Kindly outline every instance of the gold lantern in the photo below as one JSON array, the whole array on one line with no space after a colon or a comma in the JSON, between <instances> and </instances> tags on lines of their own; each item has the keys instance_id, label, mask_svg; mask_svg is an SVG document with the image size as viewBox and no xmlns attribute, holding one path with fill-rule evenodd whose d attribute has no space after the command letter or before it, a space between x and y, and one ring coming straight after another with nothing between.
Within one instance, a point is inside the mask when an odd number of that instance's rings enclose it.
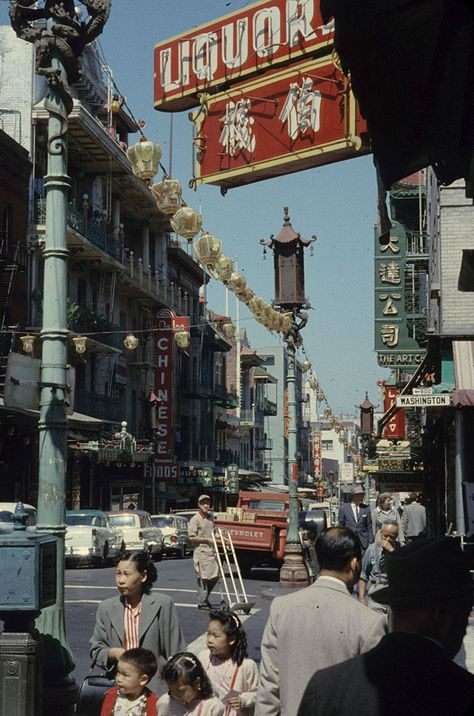
<instances>
[{"instance_id":1,"label":"gold lantern","mask_svg":"<svg viewBox=\"0 0 474 716\"><path fill-rule=\"evenodd\" d=\"M223 330L225 335L230 338L234 336L235 334L235 325L232 323L226 323L224 324L223 325Z\"/></svg>"},{"instance_id":2,"label":"gold lantern","mask_svg":"<svg viewBox=\"0 0 474 716\"><path fill-rule=\"evenodd\" d=\"M262 314L263 309L265 303L261 297L254 295L248 302L248 307L253 314L257 317Z\"/></svg>"},{"instance_id":3,"label":"gold lantern","mask_svg":"<svg viewBox=\"0 0 474 716\"><path fill-rule=\"evenodd\" d=\"M210 234L206 232L200 236L201 237L194 242L193 247L197 259L204 267L213 268L218 260L222 255L222 242Z\"/></svg>"},{"instance_id":4,"label":"gold lantern","mask_svg":"<svg viewBox=\"0 0 474 716\"><path fill-rule=\"evenodd\" d=\"M310 389L315 390L317 390L318 386L318 382L316 377L313 372L310 376L309 381L308 380Z\"/></svg>"},{"instance_id":5,"label":"gold lantern","mask_svg":"<svg viewBox=\"0 0 474 716\"><path fill-rule=\"evenodd\" d=\"M316 397L318 402L321 402L325 400L325 394L322 392L318 392Z\"/></svg>"},{"instance_id":6,"label":"gold lantern","mask_svg":"<svg viewBox=\"0 0 474 716\"><path fill-rule=\"evenodd\" d=\"M307 360L304 360L301 367L303 372L307 372L311 367L311 363L306 359Z\"/></svg>"},{"instance_id":7,"label":"gold lantern","mask_svg":"<svg viewBox=\"0 0 474 716\"><path fill-rule=\"evenodd\" d=\"M123 342L124 346L129 350L135 350L137 347L139 342L137 337L130 333L128 333Z\"/></svg>"},{"instance_id":8,"label":"gold lantern","mask_svg":"<svg viewBox=\"0 0 474 716\"><path fill-rule=\"evenodd\" d=\"M166 215L175 215L181 206L181 199L182 191L180 182L178 180L170 178L165 178L161 181L152 185L151 189L155 197L157 205L161 212Z\"/></svg>"},{"instance_id":9,"label":"gold lantern","mask_svg":"<svg viewBox=\"0 0 474 716\"><path fill-rule=\"evenodd\" d=\"M225 282L229 280L234 271L234 264L233 260L228 257L223 255L216 262L214 266L211 271L214 277L223 282Z\"/></svg>"},{"instance_id":10,"label":"gold lantern","mask_svg":"<svg viewBox=\"0 0 474 716\"><path fill-rule=\"evenodd\" d=\"M228 284L228 287L238 295L242 291L246 288L247 284L245 277L238 273L235 272L231 274Z\"/></svg>"},{"instance_id":11,"label":"gold lantern","mask_svg":"<svg viewBox=\"0 0 474 716\"><path fill-rule=\"evenodd\" d=\"M135 175L144 180L148 180L155 176L158 170L159 163L162 155L162 150L160 145L146 139L142 138L139 142L128 148L126 154L132 165L132 170Z\"/></svg>"},{"instance_id":12,"label":"gold lantern","mask_svg":"<svg viewBox=\"0 0 474 716\"><path fill-rule=\"evenodd\" d=\"M174 339L176 343L179 348L184 349L188 348L190 344L190 331L181 331L174 334Z\"/></svg>"},{"instance_id":13,"label":"gold lantern","mask_svg":"<svg viewBox=\"0 0 474 716\"><path fill-rule=\"evenodd\" d=\"M248 286L241 291L237 294L238 297L243 303L248 304L254 296L255 294Z\"/></svg>"},{"instance_id":14,"label":"gold lantern","mask_svg":"<svg viewBox=\"0 0 474 716\"><path fill-rule=\"evenodd\" d=\"M283 314L283 319L282 332L284 333L288 333L291 331L293 324L293 314L291 313L287 313Z\"/></svg>"},{"instance_id":15,"label":"gold lantern","mask_svg":"<svg viewBox=\"0 0 474 716\"><path fill-rule=\"evenodd\" d=\"M171 219L170 223L174 231L180 236L184 238L189 242L198 234L202 227L202 216L198 213L188 206L181 206Z\"/></svg>"},{"instance_id":16,"label":"gold lantern","mask_svg":"<svg viewBox=\"0 0 474 716\"><path fill-rule=\"evenodd\" d=\"M34 348L35 336L33 335L28 334L20 337L20 341L22 342L23 351L26 353L32 353Z\"/></svg>"},{"instance_id":17,"label":"gold lantern","mask_svg":"<svg viewBox=\"0 0 474 716\"><path fill-rule=\"evenodd\" d=\"M87 338L83 336L77 336L72 338L72 339L74 343L76 352L80 354L82 354L86 352L87 348Z\"/></svg>"},{"instance_id":18,"label":"gold lantern","mask_svg":"<svg viewBox=\"0 0 474 716\"><path fill-rule=\"evenodd\" d=\"M339 442L342 444L344 443L345 439L343 433L341 432L338 437Z\"/></svg>"}]
</instances>

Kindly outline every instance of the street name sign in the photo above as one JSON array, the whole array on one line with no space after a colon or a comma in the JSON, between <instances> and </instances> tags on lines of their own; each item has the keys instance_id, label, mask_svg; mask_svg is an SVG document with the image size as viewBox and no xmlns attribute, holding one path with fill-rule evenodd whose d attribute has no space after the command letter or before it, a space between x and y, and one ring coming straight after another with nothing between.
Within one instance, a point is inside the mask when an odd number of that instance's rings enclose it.
<instances>
[{"instance_id":1,"label":"street name sign","mask_svg":"<svg viewBox=\"0 0 474 716\"><path fill-rule=\"evenodd\" d=\"M447 407L452 405L451 394L439 394L437 395L401 395L397 396L396 403L398 407L418 408L429 407Z\"/></svg>"}]
</instances>

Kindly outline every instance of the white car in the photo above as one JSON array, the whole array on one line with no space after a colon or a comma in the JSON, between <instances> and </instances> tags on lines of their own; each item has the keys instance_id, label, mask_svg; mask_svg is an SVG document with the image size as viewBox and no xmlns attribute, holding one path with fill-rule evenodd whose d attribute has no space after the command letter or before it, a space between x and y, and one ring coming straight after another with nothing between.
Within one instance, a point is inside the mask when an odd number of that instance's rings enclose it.
<instances>
[{"instance_id":1,"label":"white car","mask_svg":"<svg viewBox=\"0 0 474 716\"><path fill-rule=\"evenodd\" d=\"M14 528L13 517L13 513L14 515L18 502L0 502L0 533L10 532ZM26 528L34 528L36 524L36 508L29 504L23 503L24 510L28 516L26 522Z\"/></svg>"},{"instance_id":2,"label":"white car","mask_svg":"<svg viewBox=\"0 0 474 716\"><path fill-rule=\"evenodd\" d=\"M126 551L135 550L143 550L147 552L157 561L161 561L163 554L163 537L160 529L154 526L149 513L142 510L122 510L108 513L109 520L111 525L121 530L125 546Z\"/></svg>"},{"instance_id":3,"label":"white car","mask_svg":"<svg viewBox=\"0 0 474 716\"><path fill-rule=\"evenodd\" d=\"M154 525L161 530L163 537L163 547L165 555L173 555L181 559L185 557L187 552L192 552L191 543L189 539L188 526L188 522L185 517L172 514L161 514L159 515L151 515L151 519Z\"/></svg>"},{"instance_id":4,"label":"white car","mask_svg":"<svg viewBox=\"0 0 474 716\"><path fill-rule=\"evenodd\" d=\"M117 557L124 545L121 531L116 527L111 525L106 513L98 510L71 510L66 512L65 556L67 562L78 561L91 561L97 564L106 564L108 560Z\"/></svg>"}]
</instances>

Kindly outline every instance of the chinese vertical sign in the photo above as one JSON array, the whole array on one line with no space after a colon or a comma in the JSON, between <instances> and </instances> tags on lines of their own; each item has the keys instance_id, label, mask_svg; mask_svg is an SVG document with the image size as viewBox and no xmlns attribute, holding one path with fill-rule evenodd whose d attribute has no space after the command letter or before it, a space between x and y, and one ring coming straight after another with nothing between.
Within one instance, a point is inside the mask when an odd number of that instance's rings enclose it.
<instances>
[{"instance_id":1,"label":"chinese vertical sign","mask_svg":"<svg viewBox=\"0 0 474 716\"><path fill-rule=\"evenodd\" d=\"M393 439L403 439L405 436L405 410L398 410L386 425L384 432L386 438ZM384 408L385 413L389 410L392 405L396 403L398 392L398 390L396 386L385 385Z\"/></svg>"},{"instance_id":2,"label":"chinese vertical sign","mask_svg":"<svg viewBox=\"0 0 474 716\"><path fill-rule=\"evenodd\" d=\"M314 432L312 436L312 453L313 469L313 473L316 478L320 476L322 472L322 466L321 443L321 436L320 432Z\"/></svg>"},{"instance_id":3,"label":"chinese vertical sign","mask_svg":"<svg viewBox=\"0 0 474 716\"><path fill-rule=\"evenodd\" d=\"M388 367L414 371L423 360L425 352L414 338L409 335L406 300L406 281L410 279L407 270L407 237L405 228L399 222L393 222L389 237L380 238L375 231L375 345L379 365Z\"/></svg>"},{"instance_id":4,"label":"chinese vertical sign","mask_svg":"<svg viewBox=\"0 0 474 716\"><path fill-rule=\"evenodd\" d=\"M157 354L157 367L155 371L155 380L154 391L158 401L156 407L156 422L155 453L157 463L173 463L173 352L174 348L173 335L173 325L174 315L169 309L161 309L156 316L157 338L156 342Z\"/></svg>"}]
</instances>

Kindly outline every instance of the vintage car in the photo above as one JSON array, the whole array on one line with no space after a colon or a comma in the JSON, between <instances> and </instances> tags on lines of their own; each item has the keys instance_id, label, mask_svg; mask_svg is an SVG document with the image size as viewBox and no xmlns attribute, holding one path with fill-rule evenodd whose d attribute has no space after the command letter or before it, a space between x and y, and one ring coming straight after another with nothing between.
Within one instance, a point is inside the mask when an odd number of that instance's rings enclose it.
<instances>
[{"instance_id":1,"label":"vintage car","mask_svg":"<svg viewBox=\"0 0 474 716\"><path fill-rule=\"evenodd\" d=\"M151 515L151 519L154 525L161 530L163 537L163 547L165 555L173 555L181 559L185 557L187 553L192 550L188 532L188 521L185 517L174 514L160 514L158 515Z\"/></svg>"},{"instance_id":2,"label":"vintage car","mask_svg":"<svg viewBox=\"0 0 474 716\"><path fill-rule=\"evenodd\" d=\"M0 533L12 531L14 525L13 520L13 515L17 506L18 502L0 502ZM29 504L23 503L24 510L27 515L26 526L28 528L34 528L36 524L36 508Z\"/></svg>"},{"instance_id":3,"label":"vintage car","mask_svg":"<svg viewBox=\"0 0 474 716\"><path fill-rule=\"evenodd\" d=\"M109 519L106 513L102 511L87 509L82 510L70 510L66 512L65 558L67 562L92 562L103 565L109 560L116 558L124 546L121 530L110 523Z\"/></svg>"},{"instance_id":4,"label":"vintage car","mask_svg":"<svg viewBox=\"0 0 474 716\"><path fill-rule=\"evenodd\" d=\"M152 557L158 561L162 560L163 554L163 537L160 529L154 526L149 513L142 510L135 509L133 510L114 511L108 513L110 524L121 530L126 550L143 550L149 552Z\"/></svg>"}]
</instances>

